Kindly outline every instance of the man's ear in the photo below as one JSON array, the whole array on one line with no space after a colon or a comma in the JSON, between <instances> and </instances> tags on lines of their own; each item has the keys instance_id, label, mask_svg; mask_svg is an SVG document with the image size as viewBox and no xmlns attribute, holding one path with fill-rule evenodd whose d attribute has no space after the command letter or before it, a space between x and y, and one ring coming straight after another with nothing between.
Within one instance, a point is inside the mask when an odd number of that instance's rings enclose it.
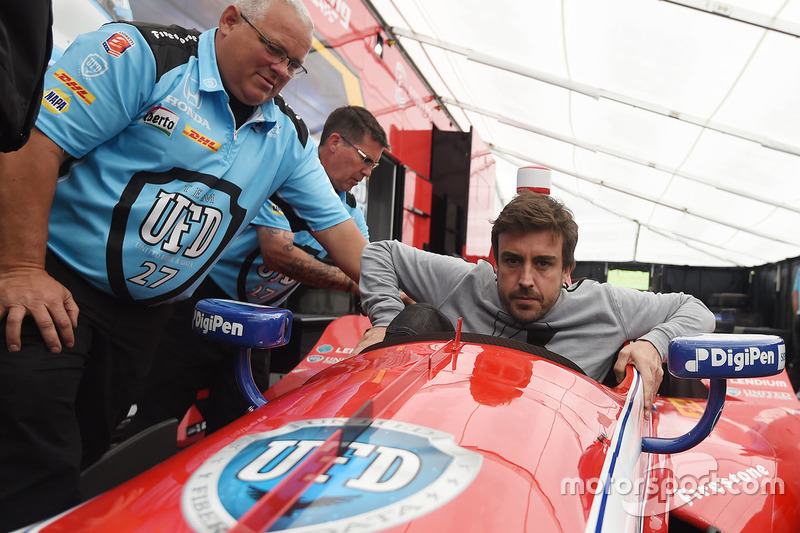
<instances>
[{"instance_id":1,"label":"man's ear","mask_svg":"<svg viewBox=\"0 0 800 533\"><path fill-rule=\"evenodd\" d=\"M562 279L563 283L569 286L572 284L571 277L571 273L574 267L574 265L570 265L562 270Z\"/></svg>"},{"instance_id":2,"label":"man's ear","mask_svg":"<svg viewBox=\"0 0 800 533\"><path fill-rule=\"evenodd\" d=\"M327 143L333 151L336 151L343 141L340 133L336 132L333 132L329 135Z\"/></svg>"},{"instance_id":3,"label":"man's ear","mask_svg":"<svg viewBox=\"0 0 800 533\"><path fill-rule=\"evenodd\" d=\"M219 30L223 35L227 35L235 26L241 22L241 18L237 7L233 5L228 5L222 13L220 17L219 26Z\"/></svg>"}]
</instances>

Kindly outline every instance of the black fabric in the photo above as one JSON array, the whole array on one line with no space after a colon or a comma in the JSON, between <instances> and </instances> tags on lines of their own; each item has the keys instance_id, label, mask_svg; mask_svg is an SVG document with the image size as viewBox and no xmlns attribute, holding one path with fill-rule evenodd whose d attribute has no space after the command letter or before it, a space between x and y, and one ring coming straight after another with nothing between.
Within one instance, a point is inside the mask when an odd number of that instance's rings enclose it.
<instances>
[{"instance_id":1,"label":"black fabric","mask_svg":"<svg viewBox=\"0 0 800 533\"><path fill-rule=\"evenodd\" d=\"M112 431L131 402L140 377L146 374L164 322L170 311L169 306L149 308L123 302L92 287L48 252L46 267L49 273L70 290L80 309L75 347L53 355L46 347L33 320L27 317L23 322L22 351L13 353L6 351L5 320L0 321L0 465L0 530L17 528L60 512L80 502L79 479L81 464L88 465L108 448Z\"/></svg>"},{"instance_id":2,"label":"black fabric","mask_svg":"<svg viewBox=\"0 0 800 533\"><path fill-rule=\"evenodd\" d=\"M291 119L295 127L298 138L304 148L306 146L309 136L308 128L304 122L285 101L280 94L273 99L278 108L287 116Z\"/></svg>"},{"instance_id":3,"label":"black fabric","mask_svg":"<svg viewBox=\"0 0 800 533\"><path fill-rule=\"evenodd\" d=\"M157 75L156 82L166 73L178 66L184 64L192 57L197 57L200 31L193 29L188 29L175 25L170 26L135 22L129 22L138 29L151 48L156 62Z\"/></svg>"},{"instance_id":4,"label":"black fabric","mask_svg":"<svg viewBox=\"0 0 800 533\"><path fill-rule=\"evenodd\" d=\"M234 97L229 95L229 106L234 116L236 129L238 130L252 115L255 108L254 107L243 103Z\"/></svg>"},{"instance_id":5,"label":"black fabric","mask_svg":"<svg viewBox=\"0 0 800 533\"><path fill-rule=\"evenodd\" d=\"M42 97L44 76L52 51L52 9L50 0L29 0L25 2L5 1L0 3L0 96L0 151L7 152L17 150L26 143L39 112Z\"/></svg>"}]
</instances>

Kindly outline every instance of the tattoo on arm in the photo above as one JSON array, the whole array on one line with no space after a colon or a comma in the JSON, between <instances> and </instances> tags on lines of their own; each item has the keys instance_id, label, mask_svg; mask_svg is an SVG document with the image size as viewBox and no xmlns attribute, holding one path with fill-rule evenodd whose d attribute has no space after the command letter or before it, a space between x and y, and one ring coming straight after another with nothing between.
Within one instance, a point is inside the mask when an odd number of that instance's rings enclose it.
<instances>
[{"instance_id":1,"label":"tattoo on arm","mask_svg":"<svg viewBox=\"0 0 800 533\"><path fill-rule=\"evenodd\" d=\"M292 233L278 230L279 235L284 241L282 248L286 255L287 260L278 266L278 270L299 282L322 288L337 290L349 293L354 293L357 286L354 281L350 278L336 266L326 264L312 256L303 250L295 247Z\"/></svg>"}]
</instances>

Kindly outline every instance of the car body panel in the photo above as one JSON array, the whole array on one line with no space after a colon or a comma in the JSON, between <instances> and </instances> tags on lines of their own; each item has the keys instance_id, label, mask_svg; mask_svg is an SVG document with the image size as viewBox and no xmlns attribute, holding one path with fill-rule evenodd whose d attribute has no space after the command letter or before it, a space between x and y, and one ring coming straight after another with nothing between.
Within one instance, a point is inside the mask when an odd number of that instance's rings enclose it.
<instances>
[{"instance_id":1,"label":"car body panel","mask_svg":"<svg viewBox=\"0 0 800 533\"><path fill-rule=\"evenodd\" d=\"M784 405L758 405L753 400L728 402L712 434L690 451L673 454L641 453L641 436L677 436L694 428L706 400L658 397L650 420L643 419L640 377L633 370L617 388L610 388L542 357L476 336L444 340L416 340L345 357L368 325L362 316L335 320L300 366L266 394L270 402L130 481L32 530L45 532L91 530L140 531L308 531L623 531L666 532L672 517L702 528L711 523L725 531L800 531L797 476L800 424L797 399ZM775 490L734 491L749 476L776 485ZM333 445L328 462L315 466L309 457ZM272 510L276 499L288 512Z\"/></svg>"}]
</instances>

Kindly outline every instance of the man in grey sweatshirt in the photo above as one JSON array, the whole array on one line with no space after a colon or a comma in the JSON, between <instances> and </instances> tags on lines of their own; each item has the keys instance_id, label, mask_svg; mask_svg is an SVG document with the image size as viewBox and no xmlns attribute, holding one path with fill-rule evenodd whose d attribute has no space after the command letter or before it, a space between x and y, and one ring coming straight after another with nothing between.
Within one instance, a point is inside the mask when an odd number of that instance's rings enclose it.
<instances>
[{"instance_id":1,"label":"man in grey sweatshirt","mask_svg":"<svg viewBox=\"0 0 800 533\"><path fill-rule=\"evenodd\" d=\"M382 241L369 244L362 253L360 287L362 305L373 325L355 348L354 353L384 339L386 328L404 308L400 290L417 302L430 304L454 323L463 316L463 331L508 338L539 345L564 356L580 366L592 378L601 381L613 366L618 379L623 378L627 364L633 364L642 376L646 419L663 375L662 364L666 357L669 340L677 336L712 332L715 326L714 316L699 299L682 293L660 294L637 291L588 280L566 286L575 265L574 252L578 237L578 228L570 211L560 202L550 196L523 191L502 210L493 225L492 241L496 270L486 260L473 264L458 258L429 253L394 241Z\"/></svg>"}]
</instances>

